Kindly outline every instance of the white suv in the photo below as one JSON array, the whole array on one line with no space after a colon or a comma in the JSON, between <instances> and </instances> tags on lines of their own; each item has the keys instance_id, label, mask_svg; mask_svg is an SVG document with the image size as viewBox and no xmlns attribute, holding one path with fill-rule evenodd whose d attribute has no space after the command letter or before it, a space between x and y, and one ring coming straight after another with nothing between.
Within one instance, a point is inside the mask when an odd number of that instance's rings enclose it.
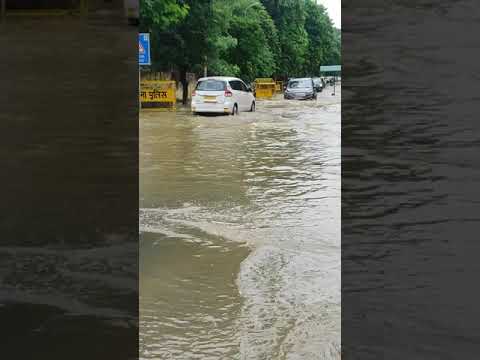
<instances>
[{"instance_id":1,"label":"white suv","mask_svg":"<svg viewBox=\"0 0 480 360\"><path fill-rule=\"evenodd\" d=\"M246 86L244 82L240 79L231 77L205 77L198 80L196 88L192 94L192 99L191 108L193 113L223 113L235 115L240 111L255 111L255 98L250 88Z\"/></svg>"}]
</instances>

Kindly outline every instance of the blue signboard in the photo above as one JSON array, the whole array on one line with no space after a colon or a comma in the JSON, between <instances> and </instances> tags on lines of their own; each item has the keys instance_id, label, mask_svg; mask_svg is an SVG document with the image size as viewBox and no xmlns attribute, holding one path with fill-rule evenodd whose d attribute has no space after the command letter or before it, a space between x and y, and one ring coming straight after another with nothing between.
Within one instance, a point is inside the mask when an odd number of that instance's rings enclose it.
<instances>
[{"instance_id":1,"label":"blue signboard","mask_svg":"<svg viewBox=\"0 0 480 360\"><path fill-rule=\"evenodd\" d=\"M146 33L139 33L139 65L151 65L150 46L150 34Z\"/></svg>"}]
</instances>

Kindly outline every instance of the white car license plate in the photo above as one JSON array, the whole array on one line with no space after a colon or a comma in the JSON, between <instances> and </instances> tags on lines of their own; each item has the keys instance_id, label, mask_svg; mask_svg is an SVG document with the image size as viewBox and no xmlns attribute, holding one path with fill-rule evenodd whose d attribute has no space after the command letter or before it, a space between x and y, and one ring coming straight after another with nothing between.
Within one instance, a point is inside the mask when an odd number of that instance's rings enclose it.
<instances>
[{"instance_id":1,"label":"white car license plate","mask_svg":"<svg viewBox=\"0 0 480 360\"><path fill-rule=\"evenodd\" d=\"M216 96L204 96L204 102L211 102L215 103L217 100Z\"/></svg>"}]
</instances>

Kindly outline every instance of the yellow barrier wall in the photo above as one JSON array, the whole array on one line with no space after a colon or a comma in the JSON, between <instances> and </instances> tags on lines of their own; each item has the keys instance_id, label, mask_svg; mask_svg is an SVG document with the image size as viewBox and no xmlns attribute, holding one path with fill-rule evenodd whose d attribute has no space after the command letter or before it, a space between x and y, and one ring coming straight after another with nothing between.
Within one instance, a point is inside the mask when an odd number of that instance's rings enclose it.
<instances>
[{"instance_id":1,"label":"yellow barrier wall","mask_svg":"<svg viewBox=\"0 0 480 360\"><path fill-rule=\"evenodd\" d=\"M257 99L271 99L275 94L276 89L276 85L273 79L269 78L257 78L255 81L255 95Z\"/></svg>"},{"instance_id":2,"label":"yellow barrier wall","mask_svg":"<svg viewBox=\"0 0 480 360\"><path fill-rule=\"evenodd\" d=\"M276 91L279 93L283 93L283 81L276 81Z\"/></svg>"},{"instance_id":3,"label":"yellow barrier wall","mask_svg":"<svg viewBox=\"0 0 480 360\"><path fill-rule=\"evenodd\" d=\"M141 84L140 93L140 99L142 107L164 107L175 108L176 100L176 85L175 81L157 80L142 80L140 86Z\"/></svg>"}]
</instances>

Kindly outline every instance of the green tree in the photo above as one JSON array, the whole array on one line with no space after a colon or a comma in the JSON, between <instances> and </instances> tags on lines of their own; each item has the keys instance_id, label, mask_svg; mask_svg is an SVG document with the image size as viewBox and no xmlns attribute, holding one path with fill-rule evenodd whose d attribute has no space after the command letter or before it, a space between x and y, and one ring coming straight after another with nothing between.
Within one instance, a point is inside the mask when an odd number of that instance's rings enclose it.
<instances>
[{"instance_id":1,"label":"green tree","mask_svg":"<svg viewBox=\"0 0 480 360\"><path fill-rule=\"evenodd\" d=\"M181 1L175 0L140 0L140 15L141 23L140 25L141 31L150 32L154 29L160 31L165 29L175 24L184 19L188 12L189 7Z\"/></svg>"},{"instance_id":2,"label":"green tree","mask_svg":"<svg viewBox=\"0 0 480 360\"><path fill-rule=\"evenodd\" d=\"M340 40L338 36L340 32L334 28L331 20L328 16L325 8L312 0L306 0L306 14L305 29L308 35L309 43L307 51L304 70L306 75L318 75L320 65L339 64L340 46Z\"/></svg>"},{"instance_id":3,"label":"green tree","mask_svg":"<svg viewBox=\"0 0 480 360\"><path fill-rule=\"evenodd\" d=\"M305 29L306 11L305 4L305 0L262 0L262 2L272 17L278 31L279 43L280 49L278 63L278 72L283 75L287 76L297 76L301 75L303 71L308 44L308 35Z\"/></svg>"},{"instance_id":4,"label":"green tree","mask_svg":"<svg viewBox=\"0 0 480 360\"><path fill-rule=\"evenodd\" d=\"M171 69L178 69L180 73L180 81L183 86L183 103L187 102L188 86L186 75L189 71L200 72L209 57L214 53L212 45L216 37L211 35L218 33L215 29L216 25L212 20L213 14L213 0L185 0L182 5L188 8L188 13L183 20L171 25L167 27L153 26L150 31L152 35L152 54L153 70ZM144 19L142 18L141 23L144 27Z\"/></svg>"},{"instance_id":5,"label":"green tree","mask_svg":"<svg viewBox=\"0 0 480 360\"><path fill-rule=\"evenodd\" d=\"M233 11L232 2L227 0L214 0L208 35L209 51L207 56L206 67L203 72L207 75L221 75L238 76L240 69L236 63L228 61L228 53L238 45L238 39L231 35L229 31L232 23Z\"/></svg>"},{"instance_id":6,"label":"green tree","mask_svg":"<svg viewBox=\"0 0 480 360\"><path fill-rule=\"evenodd\" d=\"M229 35L236 40L236 45L229 48L224 57L224 61L234 66L239 71L230 74L237 75L247 81L251 81L257 77L265 77L272 76L276 70L276 59L278 52L278 35L274 24L270 16L264 7L259 1L245 0L238 0L234 2L229 2L230 6L228 26L227 30Z\"/></svg>"},{"instance_id":7,"label":"green tree","mask_svg":"<svg viewBox=\"0 0 480 360\"><path fill-rule=\"evenodd\" d=\"M325 64L341 64L341 33L340 29L338 29L334 28L333 35L333 40L331 46L327 55L325 58Z\"/></svg>"}]
</instances>

